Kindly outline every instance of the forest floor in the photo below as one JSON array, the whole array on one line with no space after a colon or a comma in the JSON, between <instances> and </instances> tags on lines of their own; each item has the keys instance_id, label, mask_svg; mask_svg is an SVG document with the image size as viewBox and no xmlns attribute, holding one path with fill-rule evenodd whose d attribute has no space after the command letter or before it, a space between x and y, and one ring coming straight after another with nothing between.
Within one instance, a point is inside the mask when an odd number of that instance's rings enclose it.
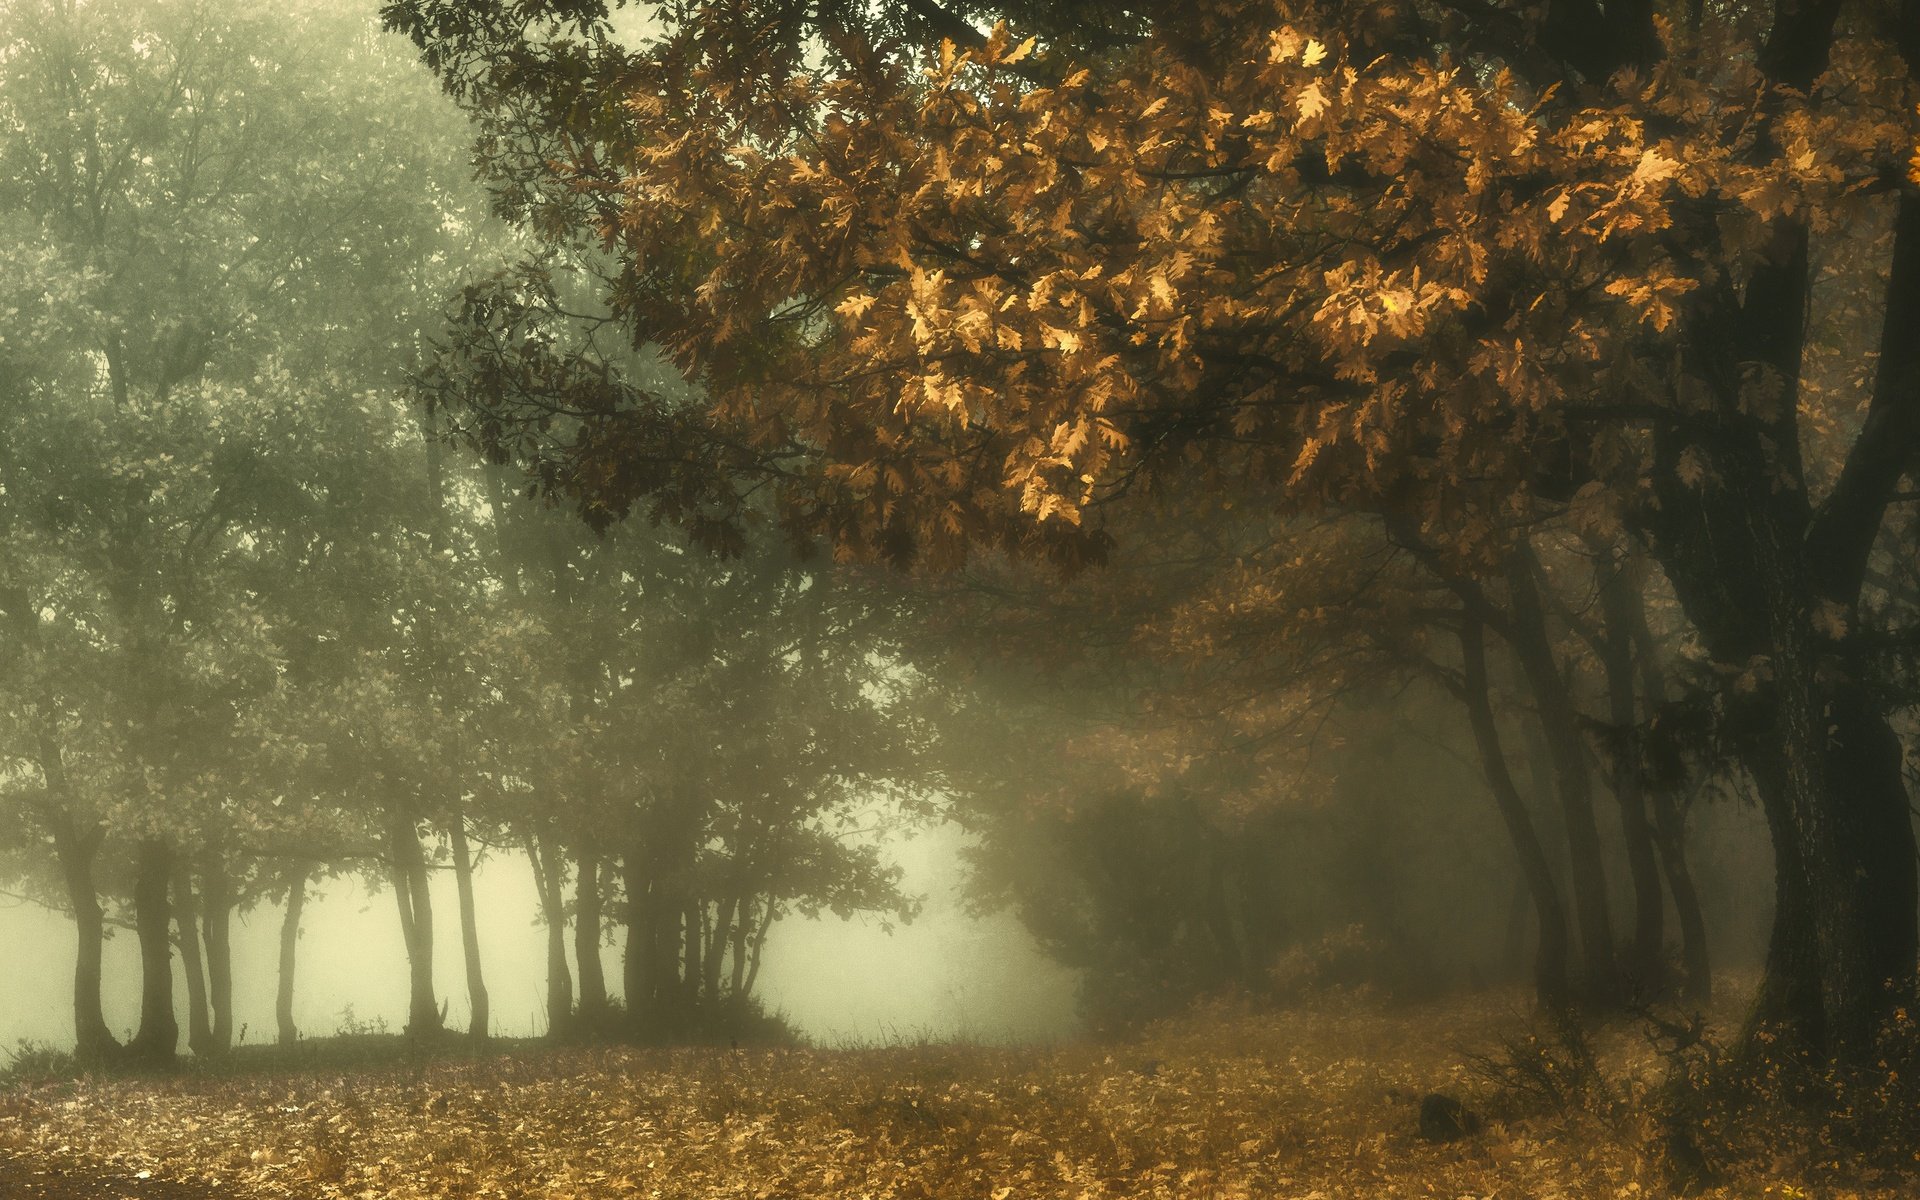
<instances>
[{"instance_id":1,"label":"forest floor","mask_svg":"<svg viewBox=\"0 0 1920 1200\"><path fill-rule=\"evenodd\" d=\"M1637 1025L1623 1020L1594 1038L1608 1101L1531 1102L1489 1078L1486 1063L1548 1063L1517 995L1486 995L1415 1008L1340 996L1276 1014L1219 1007L1164 1024L1128 1042L1016 1048L926 1045L861 1050L559 1049L362 1068L20 1083L0 1092L0 1195L12 1200L193 1200L656 1197L927 1197L1008 1200L1036 1197L1512 1198L1653 1198L1677 1191L1661 1128L1634 1098L1654 1095L1666 1066ZM1920 1195L1898 1164L1833 1172L1834 1152L1782 1130L1757 1129L1737 1159L1712 1149L1687 1184L1705 1196L1827 1200ZM1421 1136L1421 1100L1434 1092L1456 1097L1485 1121L1472 1135L1441 1143Z\"/></svg>"}]
</instances>

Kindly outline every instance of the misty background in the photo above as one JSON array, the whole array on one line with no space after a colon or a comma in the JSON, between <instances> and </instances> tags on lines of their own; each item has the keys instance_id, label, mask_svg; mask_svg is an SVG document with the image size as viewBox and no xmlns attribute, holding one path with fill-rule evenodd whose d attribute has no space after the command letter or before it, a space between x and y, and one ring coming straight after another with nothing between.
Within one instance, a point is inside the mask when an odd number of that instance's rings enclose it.
<instances>
[{"instance_id":1,"label":"misty background","mask_svg":"<svg viewBox=\"0 0 1920 1200\"><path fill-rule=\"evenodd\" d=\"M886 852L904 871L903 888L927 898L913 922L883 930L877 918L794 917L775 923L761 987L769 1007L784 1013L809 1040L828 1045L959 1039L987 1042L1046 1042L1076 1035L1075 973L1048 960L1011 914L979 917L965 911L958 854L966 839L955 827L943 825L889 841ZM389 893L370 893L358 879L342 877L307 899L294 1014L302 1029L320 1037L346 1029L399 1031L407 1021L406 956ZM546 1034L544 933L534 920L537 904L533 874L524 859L501 856L476 869L476 900L486 937L482 951L492 984L494 1032L502 1037ZM0 898L0 944L8 948L12 966L0 979L0 1051L24 1041L71 1047L72 928L70 918L29 900ZM242 1045L272 1040L279 910L267 904L239 917L234 933L236 1018L248 1028ZM131 931L119 928L106 944L106 1017L116 1032L131 1031L139 1019L139 951ZM436 965L449 980L459 978L459 940L446 937L436 946ZM458 987L448 989L448 1024L465 1027L466 1003ZM449 871L435 873L436 899L454 912L454 884ZM612 967L618 951L609 946L604 956ZM187 1006L182 982L177 1003Z\"/></svg>"}]
</instances>

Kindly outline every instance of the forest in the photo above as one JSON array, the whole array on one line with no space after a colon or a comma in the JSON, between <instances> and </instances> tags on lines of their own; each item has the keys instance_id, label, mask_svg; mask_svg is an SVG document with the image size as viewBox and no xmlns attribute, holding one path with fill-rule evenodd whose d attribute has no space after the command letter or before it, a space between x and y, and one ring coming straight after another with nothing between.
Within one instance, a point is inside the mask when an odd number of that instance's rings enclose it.
<instances>
[{"instance_id":1,"label":"forest","mask_svg":"<svg viewBox=\"0 0 1920 1200\"><path fill-rule=\"evenodd\" d=\"M25 1200L663 1196L1900 1197L1920 1174L1920 0L0 0L0 895L61 917L68 1037L19 1044L0 1068L0 1194ZM929 1037L825 1045L769 999L761 970L776 927L818 918L905 929L925 908L895 851L925 830L950 830L968 912L1002 919L1078 981L1078 1027L1045 1045ZM301 963L342 888L371 898L405 950L387 1019L303 1027L295 1002L338 984ZM504 863L532 875L525 918L545 939L537 1030L502 1032L500 942L475 895ZM278 957L235 953L238 926L276 927ZM848 995L900 986L814 961ZM271 1014L236 997L254 977L275 981ZM125 996L108 953L138 951Z\"/></svg>"}]
</instances>

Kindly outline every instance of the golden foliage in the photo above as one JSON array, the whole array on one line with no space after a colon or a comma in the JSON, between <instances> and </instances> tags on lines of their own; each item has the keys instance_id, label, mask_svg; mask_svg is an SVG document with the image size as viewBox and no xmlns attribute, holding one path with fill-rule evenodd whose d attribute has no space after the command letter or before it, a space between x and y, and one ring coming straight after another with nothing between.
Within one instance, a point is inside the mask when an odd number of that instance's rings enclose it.
<instances>
[{"instance_id":1,"label":"golden foliage","mask_svg":"<svg viewBox=\"0 0 1920 1200\"><path fill-rule=\"evenodd\" d=\"M1904 95L1878 44L1851 45L1810 98L1769 91L1748 56L1732 45L1713 71L1675 54L1642 80L1573 97L1468 63L1380 55L1339 32L1367 22L1335 4L1314 13L1260 0L1209 0L1196 15L1239 33L1202 64L1159 44L1080 70L1002 29L978 52L944 46L918 73L900 65L739 77L701 59L697 31L641 59L624 161L574 163L573 186L607 194L621 214L601 232L627 267L618 306L708 385L718 413L750 439L804 445L832 465L789 513L826 515L843 556L910 542L935 560L958 559L974 541L1070 531L1093 503L1124 489L1147 455L1191 449L1181 466L1196 496L1265 481L1275 505L1386 505L1440 518L1489 494L1524 498L1535 449L1676 398L1643 376L1649 339L1673 336L1685 298L1764 261L1781 218L1805 214L1819 235L1849 229L1885 207L1874 186L1914 143Z\"/></svg>"}]
</instances>

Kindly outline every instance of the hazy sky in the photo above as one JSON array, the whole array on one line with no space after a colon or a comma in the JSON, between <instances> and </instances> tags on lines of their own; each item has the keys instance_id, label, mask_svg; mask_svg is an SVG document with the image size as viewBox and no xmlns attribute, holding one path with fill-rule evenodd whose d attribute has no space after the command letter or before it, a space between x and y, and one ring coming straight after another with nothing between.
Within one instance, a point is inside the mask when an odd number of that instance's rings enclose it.
<instances>
[{"instance_id":1,"label":"hazy sky","mask_svg":"<svg viewBox=\"0 0 1920 1200\"><path fill-rule=\"evenodd\" d=\"M905 887L928 898L921 918L889 935L873 920L789 918L773 928L756 992L816 1040L830 1042L961 1036L985 1040L1050 1040L1073 1031L1073 974L1045 959L1011 916L974 920L959 905L961 834L947 826L897 842L891 851L907 872ZM311 895L303 918L295 1016L304 1034L335 1033L349 1005L357 1022L383 1020L396 1032L405 1022L407 975L392 896L340 879ZM515 1036L544 1030L545 933L534 921L538 900L525 858L502 855L483 866L476 878L483 956L496 1032ZM0 980L0 1048L24 1038L70 1045L73 932L69 920L33 904L0 905L0 937L10 969ZM244 1023L247 1043L273 1040L279 906L262 906L234 927L236 1030ZM451 872L435 872L436 978L453 1029L465 1028L466 1010L457 910ZM106 1017L117 1034L137 1025L138 947L130 931L118 931L106 944ZM603 953L610 986L619 986L618 945ZM184 986L178 986L178 1012L185 1025Z\"/></svg>"}]
</instances>

